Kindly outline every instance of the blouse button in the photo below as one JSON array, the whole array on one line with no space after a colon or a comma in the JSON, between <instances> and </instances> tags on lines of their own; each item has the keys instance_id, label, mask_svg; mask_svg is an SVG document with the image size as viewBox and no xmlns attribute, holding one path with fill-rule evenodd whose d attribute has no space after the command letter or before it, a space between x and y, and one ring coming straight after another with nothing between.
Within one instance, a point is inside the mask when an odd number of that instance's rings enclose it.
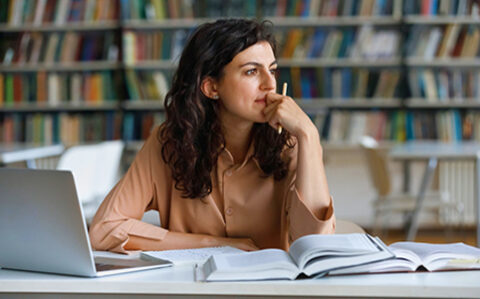
<instances>
[{"instance_id":1,"label":"blouse button","mask_svg":"<svg viewBox=\"0 0 480 299\"><path fill-rule=\"evenodd\" d=\"M227 211L225 211L228 216L232 215L233 213L233 208L230 208L230 207L225 210Z\"/></svg>"},{"instance_id":2,"label":"blouse button","mask_svg":"<svg viewBox=\"0 0 480 299\"><path fill-rule=\"evenodd\" d=\"M232 171L231 170L227 170L225 173L226 176L231 176L232 175Z\"/></svg>"}]
</instances>

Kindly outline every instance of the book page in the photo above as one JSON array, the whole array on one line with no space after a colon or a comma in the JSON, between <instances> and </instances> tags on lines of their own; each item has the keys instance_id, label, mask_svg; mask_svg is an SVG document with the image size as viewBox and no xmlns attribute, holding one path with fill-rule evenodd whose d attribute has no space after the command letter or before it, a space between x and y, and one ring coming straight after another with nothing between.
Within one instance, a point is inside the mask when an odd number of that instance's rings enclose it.
<instances>
[{"instance_id":1,"label":"book page","mask_svg":"<svg viewBox=\"0 0 480 299\"><path fill-rule=\"evenodd\" d=\"M415 242L398 242L390 245L391 250L400 249L406 249L415 252L422 261L423 266L430 271L441 269L452 259L472 259L480 257L480 249L463 243L439 244L434 244Z\"/></svg>"},{"instance_id":2,"label":"book page","mask_svg":"<svg viewBox=\"0 0 480 299\"><path fill-rule=\"evenodd\" d=\"M401 257L397 257L394 259L389 259L366 264L343 268L334 270L329 272L328 275L338 275L353 274L374 273L397 272L412 272L416 270L420 264L415 263L408 259Z\"/></svg>"},{"instance_id":3,"label":"book page","mask_svg":"<svg viewBox=\"0 0 480 299\"><path fill-rule=\"evenodd\" d=\"M236 254L225 254L212 256L205 264L201 266L205 280L210 281L252 280L275 279L292 279L298 276L299 271L290 256L285 251L277 249L267 249Z\"/></svg>"},{"instance_id":4,"label":"book page","mask_svg":"<svg viewBox=\"0 0 480 299\"><path fill-rule=\"evenodd\" d=\"M170 261L175 265L189 265L202 264L207 261L208 258L213 255L232 253L243 253L244 251L237 248L232 247L228 246L222 246L220 247L213 247L190 249L171 250L159 251L145 251L141 253L141 257L145 259L158 259Z\"/></svg>"},{"instance_id":5,"label":"book page","mask_svg":"<svg viewBox=\"0 0 480 299\"><path fill-rule=\"evenodd\" d=\"M290 248L290 254L300 269L312 258L319 258L323 256L329 256L333 255L338 256L342 256L367 254L380 251L379 250L378 246L368 238L367 234L355 234L324 235L316 234L304 236L295 241Z\"/></svg>"}]
</instances>

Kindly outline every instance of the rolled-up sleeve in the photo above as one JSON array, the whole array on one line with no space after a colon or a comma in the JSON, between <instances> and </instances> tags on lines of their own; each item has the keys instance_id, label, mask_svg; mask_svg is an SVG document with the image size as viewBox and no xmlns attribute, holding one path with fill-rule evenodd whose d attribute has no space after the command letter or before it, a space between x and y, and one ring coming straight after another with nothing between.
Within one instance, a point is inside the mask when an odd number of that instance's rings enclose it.
<instances>
[{"instance_id":1,"label":"rolled-up sleeve","mask_svg":"<svg viewBox=\"0 0 480 299\"><path fill-rule=\"evenodd\" d=\"M310 234L333 234L335 231L335 217L332 197L330 197L329 205L323 212L321 216L324 217L317 217L318 213L313 211L305 204L296 188L293 185L289 190L287 197L287 206L286 210L289 224L289 241L291 242L302 236Z\"/></svg>"},{"instance_id":2,"label":"rolled-up sleeve","mask_svg":"<svg viewBox=\"0 0 480 299\"><path fill-rule=\"evenodd\" d=\"M293 242L300 237L310 234L334 234L336 222L334 211L333 198L330 196L328 204L319 210L313 210L306 202L296 187L296 180L297 162L298 148L296 139L294 139L295 146L289 149L284 152L285 158L289 160L289 172L285 182L285 208L287 220L288 235L289 243ZM308 198L308 202L322 201L324 199L318 198Z\"/></svg>"},{"instance_id":3,"label":"rolled-up sleeve","mask_svg":"<svg viewBox=\"0 0 480 299\"><path fill-rule=\"evenodd\" d=\"M168 230L154 225L143 222L140 220L146 210L154 208L158 205L155 198L154 188L164 188L165 186L158 186L152 180L152 165L157 167L163 165L157 160L161 159L160 144L156 137L158 130L155 130L138 153L128 171L107 196L99 208L92 222L89 232L92 247L97 250L107 250L125 253L124 245L128 242L129 236L133 235L145 238L157 240L162 240L165 236Z\"/></svg>"}]
</instances>

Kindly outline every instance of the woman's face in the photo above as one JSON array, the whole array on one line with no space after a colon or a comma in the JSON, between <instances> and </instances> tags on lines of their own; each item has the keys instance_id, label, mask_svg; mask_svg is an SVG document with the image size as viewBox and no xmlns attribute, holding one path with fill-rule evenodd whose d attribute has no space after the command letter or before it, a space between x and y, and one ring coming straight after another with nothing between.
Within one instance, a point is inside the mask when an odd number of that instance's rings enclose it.
<instances>
[{"instance_id":1,"label":"woman's face","mask_svg":"<svg viewBox=\"0 0 480 299\"><path fill-rule=\"evenodd\" d=\"M238 122L266 122L263 111L266 106L265 98L267 93L276 91L276 82L275 75L277 68L277 63L272 48L268 42L263 41L255 44L237 54L231 62L224 67L223 75L217 83L217 91L219 96L221 116L224 121L227 117L230 121Z\"/></svg>"}]
</instances>

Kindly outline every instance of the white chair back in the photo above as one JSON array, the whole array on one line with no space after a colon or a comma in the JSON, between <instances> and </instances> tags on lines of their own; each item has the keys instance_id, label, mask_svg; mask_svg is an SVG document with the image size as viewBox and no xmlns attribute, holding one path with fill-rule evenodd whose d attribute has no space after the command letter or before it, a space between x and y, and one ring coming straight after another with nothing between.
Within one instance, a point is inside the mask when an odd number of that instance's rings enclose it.
<instances>
[{"instance_id":1,"label":"white chair back","mask_svg":"<svg viewBox=\"0 0 480 299\"><path fill-rule=\"evenodd\" d=\"M103 199L116 183L119 178L119 171L121 158L124 147L123 141L107 141L91 145L80 145L69 148L65 152L61 157L58 164L57 169L62 170L68 170L72 171L77 189L78 194L80 201L84 204L96 200Z\"/></svg>"}]
</instances>

